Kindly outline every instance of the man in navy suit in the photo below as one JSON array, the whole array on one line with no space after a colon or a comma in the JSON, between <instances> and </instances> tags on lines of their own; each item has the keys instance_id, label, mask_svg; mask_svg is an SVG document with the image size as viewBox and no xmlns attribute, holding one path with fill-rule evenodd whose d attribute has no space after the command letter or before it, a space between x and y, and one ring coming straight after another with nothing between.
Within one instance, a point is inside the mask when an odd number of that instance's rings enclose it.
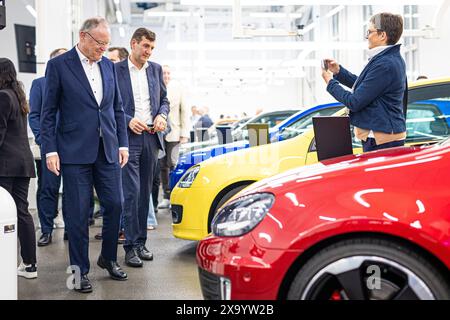
<instances>
[{"instance_id":1,"label":"man in navy suit","mask_svg":"<svg viewBox=\"0 0 450 320\"><path fill-rule=\"evenodd\" d=\"M122 170L124 199L124 225L126 240L124 246L126 252L125 259L126 264L132 267L142 267L142 260L153 260L153 254L146 248L147 232L147 220L149 208L149 198L151 193L154 174L158 158L158 150L164 150L163 133L167 126L167 118L169 111L169 103L161 66L148 60L155 46L155 33L145 28L139 28L134 33L131 40L131 51L130 58L116 64L119 84L128 128L130 159L127 166Z\"/></svg>"},{"instance_id":2,"label":"man in navy suit","mask_svg":"<svg viewBox=\"0 0 450 320\"><path fill-rule=\"evenodd\" d=\"M46 246L50 244L52 240L52 236L54 220L58 210L58 198L61 179L48 170L45 161L45 155L41 154L41 160L36 160L36 165L38 180L38 186L36 194L37 207L41 228L42 234L38 242L38 246ZM38 146L41 147L40 127L40 123L42 106L45 89L45 77L40 77L32 82L29 101L30 106L29 123L31 129L35 137L35 141ZM65 48L54 49L50 55L50 59L54 58L66 52ZM66 232L64 237L67 237Z\"/></svg>"},{"instance_id":3,"label":"man in navy suit","mask_svg":"<svg viewBox=\"0 0 450 320\"><path fill-rule=\"evenodd\" d=\"M119 220L123 202L123 196L121 184L121 168L128 162L128 141L125 118L121 101L114 64L103 56L109 45L111 36L109 26L104 18L91 18L84 22L79 33L79 43L70 51L49 61L46 72L46 86L41 125L41 138L48 169L57 175L62 174L67 209L65 213L68 226L69 252L72 269L75 274L75 290L81 292L92 292L92 286L87 276L90 267L88 254L89 242L88 226L91 194L94 185L100 201L105 210L103 220L102 248L97 263L100 267L107 270L114 280L127 280L127 275L117 263L117 237L119 230ZM60 121L55 121L58 112Z\"/></svg>"}]
</instances>

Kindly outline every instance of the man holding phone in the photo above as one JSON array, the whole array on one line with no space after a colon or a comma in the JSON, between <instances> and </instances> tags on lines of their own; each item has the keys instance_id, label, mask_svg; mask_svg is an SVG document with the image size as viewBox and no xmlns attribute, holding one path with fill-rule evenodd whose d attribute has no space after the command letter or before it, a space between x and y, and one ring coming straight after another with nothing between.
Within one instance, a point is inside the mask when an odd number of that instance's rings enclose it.
<instances>
[{"instance_id":1,"label":"man holding phone","mask_svg":"<svg viewBox=\"0 0 450 320\"><path fill-rule=\"evenodd\" d=\"M134 33L131 40L131 53L129 58L116 64L119 82L119 88L123 101L124 110L128 127L130 161L122 172L124 200L124 227L126 240L124 244L126 265L133 267L143 267L143 260L149 261L153 259L153 254L146 248L147 232L147 220L149 208L149 199L159 151L164 149L162 132L167 128L167 118L169 111L169 103L162 73L162 67L158 64L148 61L154 49L156 36L153 32L145 28L139 28Z\"/></svg>"},{"instance_id":2,"label":"man holding phone","mask_svg":"<svg viewBox=\"0 0 450 320\"><path fill-rule=\"evenodd\" d=\"M380 13L371 17L367 33L369 62L358 77L347 70L332 59L323 60L322 71L322 76L327 84L327 91L338 101L344 104L350 111L349 115L351 123L354 127L355 136L361 140L364 152L398 146L402 146L406 137L406 125L403 101L404 94L407 89L405 63L400 54L400 44L396 44L403 33L403 21L401 16L389 13ZM352 89L352 91L345 90L340 83Z\"/></svg>"}]
</instances>

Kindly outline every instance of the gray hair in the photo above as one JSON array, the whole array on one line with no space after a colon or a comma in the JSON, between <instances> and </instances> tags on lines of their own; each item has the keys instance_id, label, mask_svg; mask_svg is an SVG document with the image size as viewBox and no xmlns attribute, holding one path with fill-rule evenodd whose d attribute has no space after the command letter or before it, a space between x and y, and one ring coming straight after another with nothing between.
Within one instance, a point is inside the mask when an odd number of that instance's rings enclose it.
<instances>
[{"instance_id":1,"label":"gray hair","mask_svg":"<svg viewBox=\"0 0 450 320\"><path fill-rule=\"evenodd\" d=\"M84 21L80 29L80 32L88 32L96 28L101 24L106 26L109 27L109 25L106 19L102 17L92 17L94 18L90 18Z\"/></svg>"}]
</instances>

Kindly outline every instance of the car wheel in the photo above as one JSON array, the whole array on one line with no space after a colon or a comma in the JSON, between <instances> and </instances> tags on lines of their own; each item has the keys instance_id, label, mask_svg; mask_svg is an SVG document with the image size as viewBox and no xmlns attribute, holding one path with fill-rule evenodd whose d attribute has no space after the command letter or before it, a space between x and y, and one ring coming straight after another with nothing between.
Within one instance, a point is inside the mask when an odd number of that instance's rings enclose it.
<instances>
[{"instance_id":1,"label":"car wheel","mask_svg":"<svg viewBox=\"0 0 450 320\"><path fill-rule=\"evenodd\" d=\"M217 204L214 208L210 213L209 219L208 222L208 232L211 232L211 223L216 214L217 214L217 210L226 202L232 197L240 191L248 186L250 184L243 184L245 185L240 185L232 189L225 193Z\"/></svg>"},{"instance_id":2,"label":"car wheel","mask_svg":"<svg viewBox=\"0 0 450 320\"><path fill-rule=\"evenodd\" d=\"M450 299L450 290L448 281L441 275L440 271L429 263L424 257L408 246L402 245L382 239L370 238L360 238L341 241L321 250L308 260L297 274L288 292L288 299L317 300L425 300Z\"/></svg>"}]
</instances>

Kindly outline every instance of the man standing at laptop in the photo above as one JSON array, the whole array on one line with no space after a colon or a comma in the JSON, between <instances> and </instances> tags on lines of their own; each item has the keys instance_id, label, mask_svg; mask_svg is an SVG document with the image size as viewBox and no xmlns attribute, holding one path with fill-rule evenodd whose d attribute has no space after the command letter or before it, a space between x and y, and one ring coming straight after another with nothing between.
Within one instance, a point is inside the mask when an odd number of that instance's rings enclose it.
<instances>
[{"instance_id":1,"label":"man standing at laptop","mask_svg":"<svg viewBox=\"0 0 450 320\"><path fill-rule=\"evenodd\" d=\"M380 13L371 17L367 33L369 62L358 77L350 72L333 60L329 59L325 60L326 65L322 72L322 76L327 84L327 91L337 100L345 105L350 111L349 116L355 131L355 136L361 140L364 152L403 145L406 137L406 116L403 104L404 91L407 90L406 81L405 63L400 54L400 44L396 44L403 33L403 21L401 16L389 13ZM348 91L341 87L340 83L352 89L352 91Z\"/></svg>"}]
</instances>

